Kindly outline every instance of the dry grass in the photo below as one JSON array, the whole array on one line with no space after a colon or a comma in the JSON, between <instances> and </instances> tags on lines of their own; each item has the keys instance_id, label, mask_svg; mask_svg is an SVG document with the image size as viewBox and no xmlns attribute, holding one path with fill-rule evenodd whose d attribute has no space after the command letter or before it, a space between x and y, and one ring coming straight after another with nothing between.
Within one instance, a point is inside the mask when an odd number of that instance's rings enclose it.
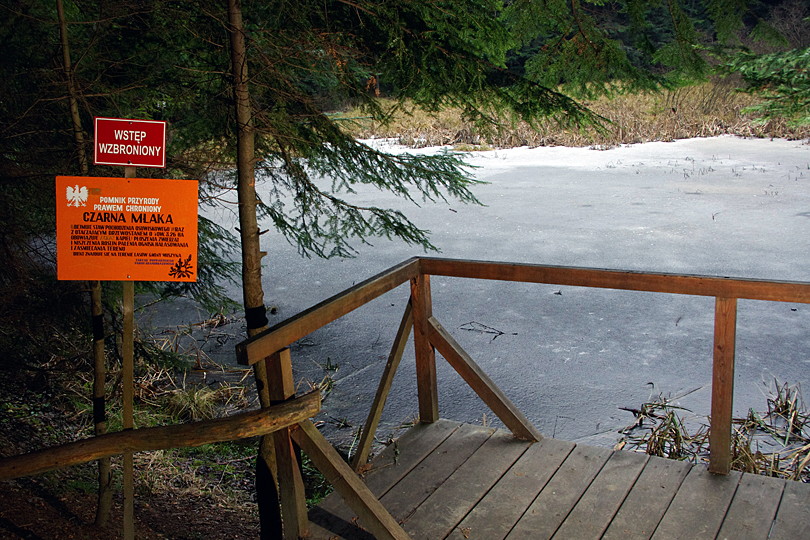
<instances>
[{"instance_id":1,"label":"dry grass","mask_svg":"<svg viewBox=\"0 0 810 540\"><path fill-rule=\"evenodd\" d=\"M246 380L252 371L218 365L196 346L185 329L180 328L151 340L137 342L136 351L176 355L166 367L139 355L135 360L134 398L136 427L179 424L220 417L257 406L253 385ZM253 440L220 443L193 448L183 448L139 453L135 455L138 497L145 500L174 499L181 497L201 497L215 501L219 507L234 511L251 508L250 513L256 513L252 503L257 443ZM92 437L92 375L80 369L65 385L63 404L60 408L64 413L65 430L72 432L74 438ZM107 390L107 429L112 432L122 429L121 378L121 363L110 361L106 380ZM221 322L206 321L203 328L204 336L213 339L223 330ZM116 457L112 459L115 481L120 482L121 459ZM92 491L94 483L88 468L79 479ZM76 476L76 467L59 473L69 477ZM182 362L188 369L178 370L174 365ZM21 448L9 453L20 453Z\"/></svg>"},{"instance_id":2,"label":"dry grass","mask_svg":"<svg viewBox=\"0 0 810 540\"><path fill-rule=\"evenodd\" d=\"M806 482L810 481L810 416L802 401L799 387L775 383L767 403L768 410L764 413L757 413L752 409L744 419L734 419L731 445L732 469L745 472ZM636 409L623 409L635 414L635 422L621 431L623 435L615 449L630 449L661 457L698 462L708 461L709 448L708 443L709 427L705 422L691 434L679 412L684 410L670 404L662 395Z\"/></svg>"},{"instance_id":3,"label":"dry grass","mask_svg":"<svg viewBox=\"0 0 810 540\"><path fill-rule=\"evenodd\" d=\"M776 137L792 139L810 138L810 127L799 128L787 126L784 122L757 123L755 118L742 113L743 109L756 103L756 97L735 91L739 83L731 79L719 79L704 84L655 93L624 95L584 102L590 109L608 120L604 130L589 128L578 130L563 127L552 119L541 122L535 129L524 123L504 123L497 129L485 132L464 121L459 111L449 109L433 114L410 106L398 111L390 122L383 125L374 122L360 110L351 110L335 115L347 131L357 138L396 138L403 145L416 147L450 145L462 151L483 150L493 147L540 146L593 146L599 148L609 148L617 145L729 134L750 137Z\"/></svg>"}]
</instances>

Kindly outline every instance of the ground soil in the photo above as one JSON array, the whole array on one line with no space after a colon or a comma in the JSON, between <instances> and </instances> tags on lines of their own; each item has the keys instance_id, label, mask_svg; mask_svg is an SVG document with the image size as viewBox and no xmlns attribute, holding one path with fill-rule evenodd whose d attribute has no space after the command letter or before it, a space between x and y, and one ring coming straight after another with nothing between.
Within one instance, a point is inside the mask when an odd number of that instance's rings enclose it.
<instances>
[{"instance_id":1,"label":"ground soil","mask_svg":"<svg viewBox=\"0 0 810 540\"><path fill-rule=\"evenodd\" d=\"M0 539L97 539L118 538L122 537L122 510L120 496L115 502L110 521L106 527L98 528L93 525L96 505L95 495L70 490L59 493L33 478L0 483ZM140 539L159 539L163 538L182 539L254 539L259 537L258 523L254 512L249 509L242 510L224 507L211 497L190 495L177 496L167 492L136 499L136 537Z\"/></svg>"},{"instance_id":2,"label":"ground soil","mask_svg":"<svg viewBox=\"0 0 810 540\"><path fill-rule=\"evenodd\" d=\"M259 537L258 513L253 498L252 460L244 460L239 478L221 478L221 473L205 474L205 466L195 467L186 462L177 462L173 468L162 462L150 467L149 454L137 454L136 459L136 474L156 479L152 485L136 480L135 513L135 531L137 539L254 539ZM0 482L0 539L105 539L122 537L123 506L120 489L115 493L109 521L104 528L94 526L96 507L96 475L94 462L24 478ZM20 387L20 379L0 373L0 457L23 454L83 437L86 429L64 400L53 399L54 387L36 392ZM120 460L113 459L114 483L120 483ZM230 496L221 496L226 485ZM177 477L168 479L174 470Z\"/></svg>"}]
</instances>

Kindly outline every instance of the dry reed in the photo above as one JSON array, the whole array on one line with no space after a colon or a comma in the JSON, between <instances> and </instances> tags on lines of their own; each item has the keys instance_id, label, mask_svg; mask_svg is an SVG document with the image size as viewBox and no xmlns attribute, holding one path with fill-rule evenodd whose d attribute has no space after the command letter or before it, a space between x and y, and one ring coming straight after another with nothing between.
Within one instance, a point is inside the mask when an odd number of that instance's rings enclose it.
<instances>
[{"instance_id":1,"label":"dry reed","mask_svg":"<svg viewBox=\"0 0 810 540\"><path fill-rule=\"evenodd\" d=\"M463 120L459 110L448 109L435 113L429 113L414 107L404 107L386 124L375 123L360 110L350 110L334 115L346 131L359 139L394 138L404 145L415 147L438 146L455 146L461 151L524 146L591 146L602 150L618 145L730 134L747 137L765 137L795 139L810 139L810 127L790 127L784 122L758 123L755 118L741 111L757 102L757 97L737 92L738 82L728 77L701 84L667 91L623 95L584 102L592 111L608 120L603 129L589 128L575 129L563 126L554 119L546 119L533 127L523 122L512 123L504 120L498 127L483 130Z\"/></svg>"},{"instance_id":2,"label":"dry reed","mask_svg":"<svg viewBox=\"0 0 810 540\"><path fill-rule=\"evenodd\" d=\"M802 401L799 387L775 383L767 402L768 410L764 413L758 413L751 409L746 417L734 419L731 445L732 469L757 474L806 482L810 482L810 416ZM614 449L627 449L667 458L700 462L708 461L709 424L703 423L691 434L687 428L687 424L678 413L681 408L673 406L669 400L660 395L637 409L623 408L636 416L634 423L621 430L622 437Z\"/></svg>"}]
</instances>

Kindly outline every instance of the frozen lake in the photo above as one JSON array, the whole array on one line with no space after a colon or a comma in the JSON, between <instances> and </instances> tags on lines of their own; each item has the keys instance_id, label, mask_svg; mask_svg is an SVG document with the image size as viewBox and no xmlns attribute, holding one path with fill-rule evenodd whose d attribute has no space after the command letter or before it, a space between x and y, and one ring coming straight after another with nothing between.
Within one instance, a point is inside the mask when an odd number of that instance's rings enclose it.
<instances>
[{"instance_id":1,"label":"frozen lake","mask_svg":"<svg viewBox=\"0 0 810 540\"><path fill-rule=\"evenodd\" d=\"M608 150L569 148L523 148L475 153L468 160L483 184L473 188L483 207L455 203L415 206L369 189L358 192L359 202L403 209L419 226L430 230L442 257L783 280L810 281L810 147L800 141L758 140L722 137L626 146ZM434 314L544 435L611 446L618 438L616 431L632 422L633 416L618 407L635 407L661 393L700 416L709 412L714 299L578 288L433 278ZM365 419L409 293L402 287L295 344L292 351L296 375L303 385L330 377L335 384L324 401L324 415L332 440L348 442ZM744 415L750 407L763 411L768 388L775 382L810 385L810 306L744 301L739 303L734 415ZM422 251L399 243L382 240L360 247L357 258L345 260L304 259L282 238L270 232L262 237L267 252L264 282L266 303L278 307L272 325ZM478 423L493 416L460 378L439 358L439 398L442 417ZM407 349L378 433L382 438L399 424L413 420L417 411L412 348ZM143 322L157 324L196 318L182 302ZM208 349L219 362L233 361L233 340ZM500 335L475 331L485 326L504 333ZM233 288L232 298L241 299L240 289Z\"/></svg>"}]
</instances>

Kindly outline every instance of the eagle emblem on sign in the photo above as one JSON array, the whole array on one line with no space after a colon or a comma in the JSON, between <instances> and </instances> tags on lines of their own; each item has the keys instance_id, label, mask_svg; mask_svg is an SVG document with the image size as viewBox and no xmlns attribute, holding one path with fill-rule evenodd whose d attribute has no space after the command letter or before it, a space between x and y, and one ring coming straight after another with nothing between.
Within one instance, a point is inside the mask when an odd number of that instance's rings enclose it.
<instances>
[{"instance_id":1,"label":"eagle emblem on sign","mask_svg":"<svg viewBox=\"0 0 810 540\"><path fill-rule=\"evenodd\" d=\"M77 207L81 206L85 206L88 198L88 190L86 186L81 186L75 185L75 187L67 186L66 190L67 206L73 206Z\"/></svg>"}]
</instances>

